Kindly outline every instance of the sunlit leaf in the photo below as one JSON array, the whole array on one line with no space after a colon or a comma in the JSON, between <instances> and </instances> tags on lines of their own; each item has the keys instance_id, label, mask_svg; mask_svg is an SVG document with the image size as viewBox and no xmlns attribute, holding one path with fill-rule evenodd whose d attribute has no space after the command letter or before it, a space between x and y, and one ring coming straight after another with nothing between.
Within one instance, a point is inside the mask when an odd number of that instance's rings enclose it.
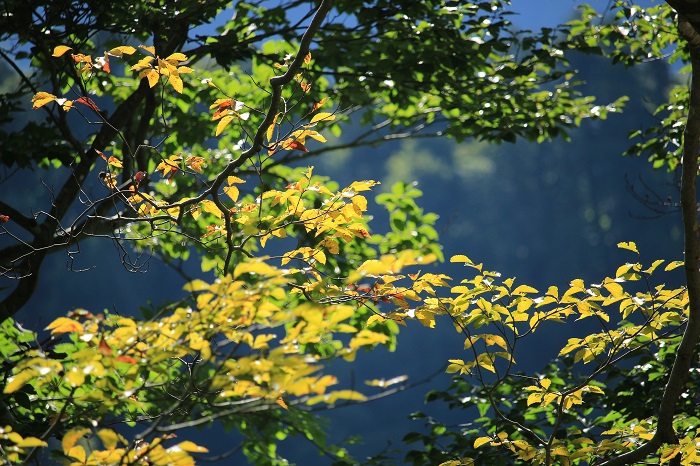
<instances>
[{"instance_id":1,"label":"sunlit leaf","mask_svg":"<svg viewBox=\"0 0 700 466\"><path fill-rule=\"evenodd\" d=\"M60 57L70 50L72 50L72 48L67 46L61 45L55 47L52 56L55 57Z\"/></svg>"},{"instance_id":2,"label":"sunlit leaf","mask_svg":"<svg viewBox=\"0 0 700 466\"><path fill-rule=\"evenodd\" d=\"M57 100L57 97L52 94L45 92L38 92L33 96L32 101L33 105L32 109L37 109L51 102Z\"/></svg>"},{"instance_id":3,"label":"sunlit leaf","mask_svg":"<svg viewBox=\"0 0 700 466\"><path fill-rule=\"evenodd\" d=\"M311 120L310 123L316 123L320 121L332 121L335 119L335 115L332 113L326 112L322 112L314 115Z\"/></svg>"},{"instance_id":4,"label":"sunlit leaf","mask_svg":"<svg viewBox=\"0 0 700 466\"><path fill-rule=\"evenodd\" d=\"M633 252L638 253L638 251L635 243L633 242L620 242L617 244L618 248L623 249L629 250Z\"/></svg>"}]
</instances>

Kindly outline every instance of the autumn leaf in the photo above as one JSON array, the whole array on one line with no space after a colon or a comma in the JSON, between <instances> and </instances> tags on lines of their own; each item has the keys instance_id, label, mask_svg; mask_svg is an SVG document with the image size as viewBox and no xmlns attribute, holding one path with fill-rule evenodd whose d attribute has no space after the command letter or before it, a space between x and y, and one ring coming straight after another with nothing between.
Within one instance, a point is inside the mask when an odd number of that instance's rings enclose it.
<instances>
[{"instance_id":1,"label":"autumn leaf","mask_svg":"<svg viewBox=\"0 0 700 466\"><path fill-rule=\"evenodd\" d=\"M335 115L331 113L327 112L322 112L313 116L310 122L312 124L316 123L320 121L332 121L335 119Z\"/></svg>"},{"instance_id":2,"label":"autumn leaf","mask_svg":"<svg viewBox=\"0 0 700 466\"><path fill-rule=\"evenodd\" d=\"M7 215L0 215L0 224L2 224L7 223L10 219L11 218Z\"/></svg>"},{"instance_id":3,"label":"autumn leaf","mask_svg":"<svg viewBox=\"0 0 700 466\"><path fill-rule=\"evenodd\" d=\"M111 72L108 56L106 52L103 57L99 57L95 59L95 63L94 67L103 71L107 73Z\"/></svg>"},{"instance_id":4,"label":"autumn leaf","mask_svg":"<svg viewBox=\"0 0 700 466\"><path fill-rule=\"evenodd\" d=\"M281 145L284 150L298 150L302 152L309 152L309 151L302 142L299 141L295 139L290 138L282 142Z\"/></svg>"},{"instance_id":5,"label":"autumn leaf","mask_svg":"<svg viewBox=\"0 0 700 466\"><path fill-rule=\"evenodd\" d=\"M177 52L168 56L165 60L170 63L174 65L176 65L180 62L186 61L187 60L187 56L182 53L178 52Z\"/></svg>"},{"instance_id":6,"label":"autumn leaf","mask_svg":"<svg viewBox=\"0 0 700 466\"><path fill-rule=\"evenodd\" d=\"M136 359L130 356L124 355L123 355L116 357L117 361L129 364L137 364L138 362Z\"/></svg>"},{"instance_id":7,"label":"autumn leaf","mask_svg":"<svg viewBox=\"0 0 700 466\"><path fill-rule=\"evenodd\" d=\"M152 67L151 66L151 62L156 58L154 57L148 56L141 59L134 65L130 66L130 71L137 71Z\"/></svg>"},{"instance_id":8,"label":"autumn leaf","mask_svg":"<svg viewBox=\"0 0 700 466\"><path fill-rule=\"evenodd\" d=\"M87 97L81 97L77 99L76 98L75 103L79 103L88 107L97 113L101 113L101 111L98 106L97 106L93 100Z\"/></svg>"},{"instance_id":9,"label":"autumn leaf","mask_svg":"<svg viewBox=\"0 0 700 466\"><path fill-rule=\"evenodd\" d=\"M72 50L72 48L67 46L61 45L55 47L52 56L55 57L60 57L64 55L67 51Z\"/></svg>"},{"instance_id":10,"label":"autumn leaf","mask_svg":"<svg viewBox=\"0 0 700 466\"><path fill-rule=\"evenodd\" d=\"M132 55L137 50L133 47L129 46L120 46L112 49L106 52L109 55L117 57L121 57L124 55Z\"/></svg>"},{"instance_id":11,"label":"autumn leaf","mask_svg":"<svg viewBox=\"0 0 700 466\"><path fill-rule=\"evenodd\" d=\"M51 334L55 334L68 333L74 332L80 334L84 333L84 326L77 321L66 317L59 317L49 324L44 330L51 330Z\"/></svg>"},{"instance_id":12,"label":"autumn leaf","mask_svg":"<svg viewBox=\"0 0 700 466\"><path fill-rule=\"evenodd\" d=\"M324 105L327 101L328 103L329 98L325 97L327 98L324 98L313 106L311 112L314 112Z\"/></svg>"},{"instance_id":13,"label":"autumn leaf","mask_svg":"<svg viewBox=\"0 0 700 466\"><path fill-rule=\"evenodd\" d=\"M168 77L168 81L172 86L176 92L181 93L182 93L184 88L182 79L179 76L172 74Z\"/></svg>"},{"instance_id":14,"label":"autumn leaf","mask_svg":"<svg viewBox=\"0 0 700 466\"><path fill-rule=\"evenodd\" d=\"M160 162L156 168L156 171L161 171L163 172L162 176L165 177L170 173L174 174L178 170L180 166L180 162L182 161L182 157L179 155L172 155L167 159Z\"/></svg>"},{"instance_id":15,"label":"autumn leaf","mask_svg":"<svg viewBox=\"0 0 700 466\"><path fill-rule=\"evenodd\" d=\"M199 172L197 173L202 173L205 162L203 158L201 157L193 156L189 156L186 160L185 162L187 166L188 166L194 171Z\"/></svg>"},{"instance_id":16,"label":"autumn leaf","mask_svg":"<svg viewBox=\"0 0 700 466\"><path fill-rule=\"evenodd\" d=\"M106 356L110 356L113 355L113 350L107 343L104 339L104 337L102 337L99 342L98 347L99 352Z\"/></svg>"},{"instance_id":17,"label":"autumn leaf","mask_svg":"<svg viewBox=\"0 0 700 466\"><path fill-rule=\"evenodd\" d=\"M310 52L304 57L304 64L309 65L311 62L312 56Z\"/></svg>"},{"instance_id":18,"label":"autumn leaf","mask_svg":"<svg viewBox=\"0 0 700 466\"><path fill-rule=\"evenodd\" d=\"M217 125L215 133L215 136L219 136L230 122L235 118L231 115L227 115L220 119L219 123Z\"/></svg>"},{"instance_id":19,"label":"autumn leaf","mask_svg":"<svg viewBox=\"0 0 700 466\"><path fill-rule=\"evenodd\" d=\"M151 88L155 87L159 80L161 75L159 72L154 69L146 69L139 74L139 80L145 77L148 81Z\"/></svg>"},{"instance_id":20,"label":"autumn leaf","mask_svg":"<svg viewBox=\"0 0 700 466\"><path fill-rule=\"evenodd\" d=\"M155 47L153 46L138 45L140 46L138 47L144 50L145 50L155 56Z\"/></svg>"},{"instance_id":21,"label":"autumn leaf","mask_svg":"<svg viewBox=\"0 0 700 466\"><path fill-rule=\"evenodd\" d=\"M57 97L55 95L45 92L37 92L33 97L31 101L33 104L33 109L37 109L53 101L57 100Z\"/></svg>"}]
</instances>

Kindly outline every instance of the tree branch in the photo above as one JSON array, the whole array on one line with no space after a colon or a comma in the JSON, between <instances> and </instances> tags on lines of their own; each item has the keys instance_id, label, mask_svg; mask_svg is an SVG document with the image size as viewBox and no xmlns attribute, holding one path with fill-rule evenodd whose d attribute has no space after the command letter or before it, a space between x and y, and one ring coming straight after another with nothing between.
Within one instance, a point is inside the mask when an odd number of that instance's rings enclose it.
<instances>
[{"instance_id":1,"label":"tree branch","mask_svg":"<svg viewBox=\"0 0 700 466\"><path fill-rule=\"evenodd\" d=\"M677 351L674 363L659 407L656 433L647 443L634 450L602 463L602 466L619 466L637 463L656 451L664 443L678 444L673 425L676 404L679 397L683 393L695 350L700 337L700 248L696 186L698 167L698 151L700 147L700 35L687 18L679 15L678 29L681 36L686 39L690 53L692 69L689 112L684 132L681 186L681 206L684 229L685 274L689 300L689 315L686 329Z\"/></svg>"}]
</instances>

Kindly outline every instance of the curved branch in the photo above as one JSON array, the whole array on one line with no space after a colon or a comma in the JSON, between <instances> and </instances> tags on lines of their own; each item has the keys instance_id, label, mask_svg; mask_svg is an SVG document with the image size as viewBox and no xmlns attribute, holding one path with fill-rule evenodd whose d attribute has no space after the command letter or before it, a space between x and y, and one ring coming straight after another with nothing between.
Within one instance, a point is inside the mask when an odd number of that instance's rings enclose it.
<instances>
[{"instance_id":1,"label":"curved branch","mask_svg":"<svg viewBox=\"0 0 700 466\"><path fill-rule=\"evenodd\" d=\"M637 463L657 451L660 446L665 443L678 444L673 425L676 404L679 397L683 393L697 343L700 339L700 243L696 189L698 166L698 152L700 148L700 35L689 20L684 16L679 16L678 29L681 36L685 38L690 52L692 71L689 111L683 138L683 158L681 184L681 206L684 229L685 274L689 300L689 315L686 329L677 351L673 366L659 407L656 433L651 440L634 450L602 463L602 466L619 466Z\"/></svg>"}]
</instances>

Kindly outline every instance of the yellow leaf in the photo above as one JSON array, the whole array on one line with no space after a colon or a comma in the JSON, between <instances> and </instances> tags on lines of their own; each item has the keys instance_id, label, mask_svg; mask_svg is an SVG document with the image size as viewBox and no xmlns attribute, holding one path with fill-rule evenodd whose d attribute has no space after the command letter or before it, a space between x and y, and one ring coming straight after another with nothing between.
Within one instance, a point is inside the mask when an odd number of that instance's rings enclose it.
<instances>
[{"instance_id":1,"label":"yellow leaf","mask_svg":"<svg viewBox=\"0 0 700 466\"><path fill-rule=\"evenodd\" d=\"M311 53L309 52L304 58L304 62L307 66L308 65L311 63Z\"/></svg>"},{"instance_id":2,"label":"yellow leaf","mask_svg":"<svg viewBox=\"0 0 700 466\"><path fill-rule=\"evenodd\" d=\"M130 71L137 71L149 68L151 67L150 63L154 60L154 57L145 57L141 59L134 65L130 66Z\"/></svg>"},{"instance_id":3,"label":"yellow leaf","mask_svg":"<svg viewBox=\"0 0 700 466\"><path fill-rule=\"evenodd\" d=\"M366 326L368 327L372 325L373 323L377 322L382 323L386 321L386 318L378 314L374 314L367 319Z\"/></svg>"},{"instance_id":4,"label":"yellow leaf","mask_svg":"<svg viewBox=\"0 0 700 466\"><path fill-rule=\"evenodd\" d=\"M317 250L316 250L313 255L314 259L318 262L322 264L325 264L327 259L325 254L323 251Z\"/></svg>"},{"instance_id":5,"label":"yellow leaf","mask_svg":"<svg viewBox=\"0 0 700 466\"><path fill-rule=\"evenodd\" d=\"M49 324L44 330L52 330L51 333L54 334L67 333L74 332L80 334L84 333L84 326L78 322L72 319L64 317L59 317Z\"/></svg>"},{"instance_id":6,"label":"yellow leaf","mask_svg":"<svg viewBox=\"0 0 700 466\"><path fill-rule=\"evenodd\" d=\"M182 53L178 52L177 52L168 56L165 60L171 62L180 62L185 61L187 60L187 56Z\"/></svg>"},{"instance_id":7,"label":"yellow leaf","mask_svg":"<svg viewBox=\"0 0 700 466\"><path fill-rule=\"evenodd\" d=\"M638 253L637 246L636 248L636 243L632 242L621 242L617 244L618 248L623 249L629 250L633 252Z\"/></svg>"},{"instance_id":8,"label":"yellow leaf","mask_svg":"<svg viewBox=\"0 0 700 466\"><path fill-rule=\"evenodd\" d=\"M192 452L197 452L204 453L209 452L207 451L209 450L204 447L198 445L191 441L183 441L176 445L180 448L180 449L185 451Z\"/></svg>"},{"instance_id":9,"label":"yellow leaf","mask_svg":"<svg viewBox=\"0 0 700 466\"><path fill-rule=\"evenodd\" d=\"M85 450L82 446L78 445L73 447L69 450L64 452L67 456L71 457L79 461L79 464L85 464L87 456Z\"/></svg>"},{"instance_id":10,"label":"yellow leaf","mask_svg":"<svg viewBox=\"0 0 700 466\"><path fill-rule=\"evenodd\" d=\"M530 293L537 293L538 291L534 288L530 286L526 285L520 285L514 290L512 292L513 295L522 295Z\"/></svg>"},{"instance_id":11,"label":"yellow leaf","mask_svg":"<svg viewBox=\"0 0 700 466\"><path fill-rule=\"evenodd\" d=\"M137 50L133 47L129 46L119 46L108 51L107 54L112 56L121 57L124 55L132 55Z\"/></svg>"},{"instance_id":12,"label":"yellow leaf","mask_svg":"<svg viewBox=\"0 0 700 466\"><path fill-rule=\"evenodd\" d=\"M37 375L35 371L31 369L24 369L23 371L9 378L7 385L3 388L3 393L12 393L23 387L26 383Z\"/></svg>"},{"instance_id":13,"label":"yellow leaf","mask_svg":"<svg viewBox=\"0 0 700 466\"><path fill-rule=\"evenodd\" d=\"M123 165L121 161L115 157L114 156L110 156L108 160L108 164L115 167L119 168L123 168Z\"/></svg>"},{"instance_id":14,"label":"yellow leaf","mask_svg":"<svg viewBox=\"0 0 700 466\"><path fill-rule=\"evenodd\" d=\"M493 440L489 437L478 437L474 442L474 448L479 448L479 447L491 442Z\"/></svg>"},{"instance_id":15,"label":"yellow leaf","mask_svg":"<svg viewBox=\"0 0 700 466\"><path fill-rule=\"evenodd\" d=\"M22 448L47 447L48 446L47 442L41 440L35 437L26 437L16 444L17 447Z\"/></svg>"},{"instance_id":16,"label":"yellow leaf","mask_svg":"<svg viewBox=\"0 0 700 466\"><path fill-rule=\"evenodd\" d=\"M153 55L155 55L155 47L153 46L138 45L140 46L138 47L147 51Z\"/></svg>"},{"instance_id":17,"label":"yellow leaf","mask_svg":"<svg viewBox=\"0 0 700 466\"><path fill-rule=\"evenodd\" d=\"M183 92L183 83L182 79L178 76L171 74L168 79L168 81L176 91L176 92L181 93Z\"/></svg>"},{"instance_id":18,"label":"yellow leaf","mask_svg":"<svg viewBox=\"0 0 700 466\"><path fill-rule=\"evenodd\" d=\"M332 121L335 119L335 115L331 113L327 112L322 112L313 116L310 122L311 124L321 121Z\"/></svg>"},{"instance_id":19,"label":"yellow leaf","mask_svg":"<svg viewBox=\"0 0 700 466\"><path fill-rule=\"evenodd\" d=\"M276 401L276 403L286 410L288 410L288 407L284 401L282 397L278 397Z\"/></svg>"},{"instance_id":20,"label":"yellow leaf","mask_svg":"<svg viewBox=\"0 0 700 466\"><path fill-rule=\"evenodd\" d=\"M235 118L231 115L227 115L220 119L217 125L216 129L215 136L219 136L230 122Z\"/></svg>"},{"instance_id":21,"label":"yellow leaf","mask_svg":"<svg viewBox=\"0 0 700 466\"><path fill-rule=\"evenodd\" d=\"M669 445L664 447L661 453L660 463L664 463L669 461L681 452L681 445Z\"/></svg>"},{"instance_id":22,"label":"yellow leaf","mask_svg":"<svg viewBox=\"0 0 700 466\"><path fill-rule=\"evenodd\" d=\"M272 136L273 136L277 120L280 114L281 113L277 113L274 117L273 121L272 122L268 128L266 133L267 139L268 141L272 141Z\"/></svg>"},{"instance_id":23,"label":"yellow leaf","mask_svg":"<svg viewBox=\"0 0 700 466\"><path fill-rule=\"evenodd\" d=\"M670 263L664 268L664 271L670 271L674 269L683 265L685 263L682 261L674 261Z\"/></svg>"},{"instance_id":24,"label":"yellow leaf","mask_svg":"<svg viewBox=\"0 0 700 466\"><path fill-rule=\"evenodd\" d=\"M360 274L367 275L373 275L375 276L387 274L392 274L391 267L387 264L377 260L367 260L357 269Z\"/></svg>"},{"instance_id":25,"label":"yellow leaf","mask_svg":"<svg viewBox=\"0 0 700 466\"><path fill-rule=\"evenodd\" d=\"M229 186L223 188L224 193L235 202L238 199L239 195L239 191L237 187L233 186Z\"/></svg>"},{"instance_id":26,"label":"yellow leaf","mask_svg":"<svg viewBox=\"0 0 700 466\"><path fill-rule=\"evenodd\" d=\"M160 74L155 70L148 69L143 71L139 74L139 79L146 77L149 83L149 85L152 89L158 82L160 77Z\"/></svg>"},{"instance_id":27,"label":"yellow leaf","mask_svg":"<svg viewBox=\"0 0 700 466\"><path fill-rule=\"evenodd\" d=\"M484 334L483 339L486 344L490 346L493 345L497 345L507 351L508 347L507 343L504 338L498 335L485 335Z\"/></svg>"},{"instance_id":28,"label":"yellow leaf","mask_svg":"<svg viewBox=\"0 0 700 466\"><path fill-rule=\"evenodd\" d=\"M57 97L52 94L45 92L37 92L33 97L31 101L33 104L33 109L39 108L53 101L57 100Z\"/></svg>"},{"instance_id":29,"label":"yellow leaf","mask_svg":"<svg viewBox=\"0 0 700 466\"><path fill-rule=\"evenodd\" d=\"M100 429L97 434L101 440L105 448L110 449L116 448L119 440L119 436L113 430L109 429Z\"/></svg>"},{"instance_id":30,"label":"yellow leaf","mask_svg":"<svg viewBox=\"0 0 700 466\"><path fill-rule=\"evenodd\" d=\"M88 429L72 429L65 434L62 439L62 446L64 453L68 454L73 448L77 441L81 439L86 433L91 431Z\"/></svg>"},{"instance_id":31,"label":"yellow leaf","mask_svg":"<svg viewBox=\"0 0 700 466\"><path fill-rule=\"evenodd\" d=\"M72 48L67 46L61 45L55 47L52 56L55 57L60 57L66 53L67 51L72 50Z\"/></svg>"}]
</instances>

